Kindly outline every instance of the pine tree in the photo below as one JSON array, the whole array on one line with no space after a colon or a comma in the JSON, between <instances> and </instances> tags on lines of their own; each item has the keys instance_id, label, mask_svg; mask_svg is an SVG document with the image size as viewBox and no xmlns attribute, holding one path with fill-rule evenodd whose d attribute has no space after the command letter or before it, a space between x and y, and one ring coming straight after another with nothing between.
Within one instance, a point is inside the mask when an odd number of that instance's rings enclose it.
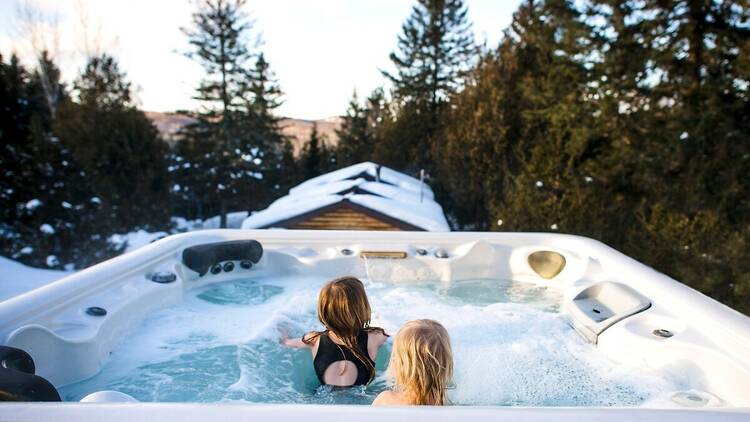
<instances>
[{"instance_id":1,"label":"pine tree","mask_svg":"<svg viewBox=\"0 0 750 422\"><path fill-rule=\"evenodd\" d=\"M561 231L595 237L746 313L750 289L748 213L748 180L750 145L740 136L748 131L748 59L748 32L741 24L750 11L735 2L721 2L597 1L582 3L558 0L523 2L499 48L482 59L463 91L452 97L441 140L445 146L439 155L440 177L437 194L451 216L461 227L529 231Z\"/></svg>"},{"instance_id":2,"label":"pine tree","mask_svg":"<svg viewBox=\"0 0 750 422\"><path fill-rule=\"evenodd\" d=\"M198 121L185 129L183 142L194 145L182 147L183 152L196 152L204 154L187 158L193 165L191 170L205 172L200 183L191 182L190 178L184 179L182 184L192 184L191 189L199 191L198 196L208 205L218 203L218 210L221 217L221 227L225 227L228 202L239 194L235 179L247 173L235 169L236 165L246 160L251 151L242 150L242 134L240 120L246 116L243 109L248 88L248 64L254 56L247 44L252 25L243 11L245 0L202 0L192 18L193 28L183 29L193 49L188 55L202 65L206 75L198 88L195 98L202 103L201 111L191 114Z\"/></svg>"},{"instance_id":3,"label":"pine tree","mask_svg":"<svg viewBox=\"0 0 750 422\"><path fill-rule=\"evenodd\" d=\"M464 91L456 96L446 119L449 123L442 135L444 148L438 153L441 179L437 192L455 212L456 223L462 226L484 229L503 223L503 229L542 231L554 226L574 230L586 225L586 210L580 199L594 187L584 182L590 175L583 173L597 141L596 135L586 130L593 111L584 96L588 79L587 62L592 47L579 41L589 36L591 30L570 2L559 0L526 2L521 5L498 50L484 57ZM593 233L598 229L589 225L585 233ZM454 178L456 174L467 176L471 183L464 178Z\"/></svg>"},{"instance_id":4,"label":"pine tree","mask_svg":"<svg viewBox=\"0 0 750 422\"><path fill-rule=\"evenodd\" d=\"M374 146L368 116L368 110L360 105L356 90L352 96L347 111L340 128L336 130L338 141L336 152L338 165L342 166L346 166L369 160Z\"/></svg>"},{"instance_id":5,"label":"pine tree","mask_svg":"<svg viewBox=\"0 0 750 422\"><path fill-rule=\"evenodd\" d=\"M246 98L248 110L252 112L253 116L270 129L271 135L277 135L277 125L280 119L272 113L282 104L281 98L283 94L274 74L270 68L270 64L265 60L265 55L261 52L258 57L246 83L250 83L247 92L251 97Z\"/></svg>"},{"instance_id":6,"label":"pine tree","mask_svg":"<svg viewBox=\"0 0 750 422\"><path fill-rule=\"evenodd\" d=\"M746 266L750 235L747 231L750 207L746 199L750 188L746 175L750 169L750 161L736 158L750 156L750 147L741 134L748 131L748 111L747 84L750 74L742 63L748 52L749 33L744 23L750 15L750 8L738 2L709 2L691 1L668 3L656 1L629 2L595 1L592 13L602 21L601 37L610 49L598 70L603 77L599 94L604 100L606 123L632 150L628 193L637 203L637 223L622 246L623 250L725 302L747 310L741 298L750 294L750 267Z\"/></svg>"},{"instance_id":7,"label":"pine tree","mask_svg":"<svg viewBox=\"0 0 750 422\"><path fill-rule=\"evenodd\" d=\"M33 73L31 82L33 86L35 99L46 106L46 118L50 120L54 119L58 106L66 100L66 88L62 82L59 68L53 62L52 58L47 50L43 50L36 59L37 63L37 67Z\"/></svg>"},{"instance_id":8,"label":"pine tree","mask_svg":"<svg viewBox=\"0 0 750 422\"><path fill-rule=\"evenodd\" d=\"M441 103L460 88L474 60L477 52L472 33L472 25L468 20L466 7L461 0L418 0L409 17L402 27L402 32L398 40L399 51L391 53L390 58L396 68L396 74L384 73L394 84L396 97L401 101L418 103L427 108L423 111L436 122L438 117L437 111Z\"/></svg>"},{"instance_id":9,"label":"pine tree","mask_svg":"<svg viewBox=\"0 0 750 422\"><path fill-rule=\"evenodd\" d=\"M273 197L276 198L286 195L290 188L304 181L304 177L301 167L301 161L296 158L294 154L294 149L292 144L288 139L283 142L280 160L277 164L278 169L273 179Z\"/></svg>"},{"instance_id":10,"label":"pine tree","mask_svg":"<svg viewBox=\"0 0 750 422\"><path fill-rule=\"evenodd\" d=\"M16 215L16 205L24 195L22 191L26 185L27 172L31 153L29 142L29 130L31 116L34 110L32 105L27 99L28 72L20 63L17 55L12 55L8 64L0 55L0 146L0 170L0 211L3 224L11 224Z\"/></svg>"},{"instance_id":11,"label":"pine tree","mask_svg":"<svg viewBox=\"0 0 750 422\"><path fill-rule=\"evenodd\" d=\"M0 91L4 111L0 133L4 147L1 184L3 207L0 242L1 253L30 265L58 268L70 265L82 267L107 258L117 253L100 233L98 206L92 195L85 172L74 159L70 149L52 130L60 111L69 106L70 100L58 78L61 73L45 53L40 68L27 73L15 58L8 65L0 62L0 76L3 80ZM50 109L49 86L57 86L55 109Z\"/></svg>"},{"instance_id":12,"label":"pine tree","mask_svg":"<svg viewBox=\"0 0 750 422\"><path fill-rule=\"evenodd\" d=\"M79 101L61 108L53 130L64 144L70 148L76 161L88 175L90 185L100 202L99 206L103 213L102 227L117 232L128 232L137 228L162 229L167 227L171 213L169 202L163 199L168 195L169 183L166 158L168 148L151 122L131 101L130 84L113 57L104 54L90 59L82 74L74 83L74 89Z\"/></svg>"},{"instance_id":13,"label":"pine tree","mask_svg":"<svg viewBox=\"0 0 750 422\"><path fill-rule=\"evenodd\" d=\"M283 135L279 126L280 118L273 113L281 104L282 91L263 53L260 53L247 79L248 88L246 94L244 115L240 121L243 133L241 137L243 144L239 147L249 155L243 164L247 173L255 178L241 182L238 191L243 202L235 206L243 205L248 208L263 208L273 199L284 194L289 187L286 174L290 170L285 168L288 164L285 155L291 147L290 141Z\"/></svg>"},{"instance_id":14,"label":"pine tree","mask_svg":"<svg viewBox=\"0 0 750 422\"><path fill-rule=\"evenodd\" d=\"M90 58L83 72L74 84L74 88L77 92L79 103L86 106L99 109L121 109L134 106L131 100L131 84L124 73L120 71L119 66L114 57L106 54Z\"/></svg>"},{"instance_id":15,"label":"pine tree","mask_svg":"<svg viewBox=\"0 0 750 422\"><path fill-rule=\"evenodd\" d=\"M474 43L471 25L467 16L467 9L462 0L418 0L409 17L402 27L402 32L398 40L398 51L391 54L390 58L396 69L395 75L384 71L384 75L394 84L394 98L399 108L396 124L391 127L391 134L384 139L391 144L383 148L386 150L399 149L406 158L403 164L409 163L408 167L420 167L433 168L432 149L439 148L434 138L440 127L443 106L451 94L458 91L476 58L478 50Z\"/></svg>"},{"instance_id":16,"label":"pine tree","mask_svg":"<svg viewBox=\"0 0 750 422\"><path fill-rule=\"evenodd\" d=\"M324 141L318 132L317 124L314 124L308 141L304 146L301 157L303 175L305 180L322 175L327 169L327 150L325 146Z\"/></svg>"},{"instance_id":17,"label":"pine tree","mask_svg":"<svg viewBox=\"0 0 750 422\"><path fill-rule=\"evenodd\" d=\"M318 125L313 122L313 127L310 133L310 137L303 148L299 160L302 171L303 180L311 179L336 168L336 151L328 146L326 142L326 137L318 132Z\"/></svg>"}]
</instances>

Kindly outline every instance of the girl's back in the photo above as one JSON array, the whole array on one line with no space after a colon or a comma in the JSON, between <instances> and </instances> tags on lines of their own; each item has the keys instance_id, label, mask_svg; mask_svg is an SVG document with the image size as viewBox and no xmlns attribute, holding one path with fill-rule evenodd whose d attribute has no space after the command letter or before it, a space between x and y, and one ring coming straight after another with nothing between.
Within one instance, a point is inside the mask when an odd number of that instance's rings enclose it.
<instances>
[{"instance_id":1,"label":"girl's back","mask_svg":"<svg viewBox=\"0 0 750 422\"><path fill-rule=\"evenodd\" d=\"M283 339L283 343L290 347L305 347L310 348L316 373L321 383L336 386L366 385L375 377L375 361L378 350L388 337L382 329L369 327L371 310L362 282L354 277L343 277L329 282L321 289L318 301L318 318L325 327L325 331L308 333L300 339Z\"/></svg>"},{"instance_id":2,"label":"girl's back","mask_svg":"<svg viewBox=\"0 0 750 422\"><path fill-rule=\"evenodd\" d=\"M374 367L378 350L388 337L380 330L367 330L363 329L357 337L356 347L360 356L365 358L367 362L362 362L336 335L330 332L325 332L317 336L311 348L314 367L319 380L323 384L338 386L365 385L370 382L370 367ZM311 335L315 335L311 333L304 337Z\"/></svg>"}]
</instances>

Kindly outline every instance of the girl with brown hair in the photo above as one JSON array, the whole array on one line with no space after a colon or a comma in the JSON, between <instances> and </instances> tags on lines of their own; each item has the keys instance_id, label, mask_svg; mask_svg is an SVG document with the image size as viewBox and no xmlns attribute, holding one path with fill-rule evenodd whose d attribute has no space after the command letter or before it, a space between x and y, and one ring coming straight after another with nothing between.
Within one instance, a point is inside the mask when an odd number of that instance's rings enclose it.
<instances>
[{"instance_id":1,"label":"girl with brown hair","mask_svg":"<svg viewBox=\"0 0 750 422\"><path fill-rule=\"evenodd\" d=\"M388 337L382 328L370 327L371 311L363 283L355 277L341 277L328 282L323 287L319 295L317 306L318 318L325 328L322 332L312 331L297 339L289 339L284 336L281 343L289 347L311 349L315 371L321 384L336 386L367 385L375 378L375 360L379 349Z\"/></svg>"},{"instance_id":2,"label":"girl with brown hair","mask_svg":"<svg viewBox=\"0 0 750 422\"><path fill-rule=\"evenodd\" d=\"M447 390L453 375L453 357L449 335L444 327L436 321L428 319L408 321L398 332L394 341L388 372L394 382L394 390L381 392L374 401L372 405L444 405L448 403Z\"/></svg>"}]
</instances>

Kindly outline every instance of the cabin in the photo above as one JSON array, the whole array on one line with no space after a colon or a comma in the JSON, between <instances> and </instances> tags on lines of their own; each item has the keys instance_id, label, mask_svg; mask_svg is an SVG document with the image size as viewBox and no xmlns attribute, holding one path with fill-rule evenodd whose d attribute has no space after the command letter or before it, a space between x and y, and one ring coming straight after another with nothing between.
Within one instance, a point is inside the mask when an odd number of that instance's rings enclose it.
<instances>
[{"instance_id":1,"label":"cabin","mask_svg":"<svg viewBox=\"0 0 750 422\"><path fill-rule=\"evenodd\" d=\"M451 231L441 206L435 201L433 192L429 186L422 181L384 166L369 162L363 162L310 179L290 189L289 194L277 200L266 209L253 213L242 222L242 229L272 228L326 230L428 231Z\"/></svg>"}]
</instances>

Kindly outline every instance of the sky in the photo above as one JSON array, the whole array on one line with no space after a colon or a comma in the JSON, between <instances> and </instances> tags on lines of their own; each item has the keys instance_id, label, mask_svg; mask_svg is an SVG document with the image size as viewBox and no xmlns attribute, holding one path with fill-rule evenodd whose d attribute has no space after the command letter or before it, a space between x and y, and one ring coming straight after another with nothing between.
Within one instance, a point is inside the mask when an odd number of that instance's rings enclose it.
<instances>
[{"instance_id":1,"label":"sky","mask_svg":"<svg viewBox=\"0 0 750 422\"><path fill-rule=\"evenodd\" d=\"M16 51L27 63L31 63L32 33L40 33L48 45L58 45L52 49L67 81L73 80L83 66L87 52L104 51L114 55L134 86L139 106L147 111L170 111L193 108L195 104L191 98L202 75L202 68L182 54L190 49L180 27L189 27L194 5L190 0L0 0L0 52L5 56ZM395 49L398 36L415 0L248 0L246 8L255 23L253 33L262 35L262 49L284 92L284 102L277 112L283 116L313 120L344 114L352 92L356 89L361 99L385 81L379 69L392 70L388 56ZM520 0L465 0L478 42L486 41L489 46L497 45ZM49 16L56 16L56 24L48 24L40 31L29 31L19 16L19 6L30 3Z\"/></svg>"}]
</instances>

